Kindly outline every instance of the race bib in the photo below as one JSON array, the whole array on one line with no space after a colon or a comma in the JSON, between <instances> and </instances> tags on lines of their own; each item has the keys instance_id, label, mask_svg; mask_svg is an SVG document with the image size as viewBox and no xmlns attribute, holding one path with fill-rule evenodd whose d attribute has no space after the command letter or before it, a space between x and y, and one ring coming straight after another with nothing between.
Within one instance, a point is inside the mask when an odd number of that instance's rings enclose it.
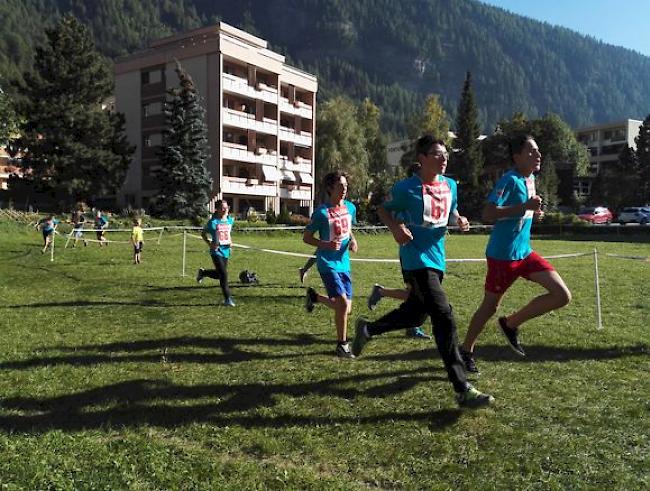
<instances>
[{"instance_id":1,"label":"race bib","mask_svg":"<svg viewBox=\"0 0 650 491\"><path fill-rule=\"evenodd\" d=\"M443 227L447 226L451 208L452 200L451 189L446 181L442 181L430 184L422 184L423 202L423 225L435 228Z\"/></svg>"},{"instance_id":2,"label":"race bib","mask_svg":"<svg viewBox=\"0 0 650 491\"><path fill-rule=\"evenodd\" d=\"M527 199L529 199L536 195L535 182L535 180L531 178L528 178L525 180L527 192ZM532 218L534 215L534 211L532 210L526 210L524 216L524 218Z\"/></svg>"},{"instance_id":3,"label":"race bib","mask_svg":"<svg viewBox=\"0 0 650 491\"><path fill-rule=\"evenodd\" d=\"M231 230L232 226L229 224L217 224L216 233L217 241L219 245L231 245Z\"/></svg>"},{"instance_id":4,"label":"race bib","mask_svg":"<svg viewBox=\"0 0 650 491\"><path fill-rule=\"evenodd\" d=\"M352 218L346 206L336 208L328 208L329 239L331 241L341 242L350 237L351 223Z\"/></svg>"}]
</instances>

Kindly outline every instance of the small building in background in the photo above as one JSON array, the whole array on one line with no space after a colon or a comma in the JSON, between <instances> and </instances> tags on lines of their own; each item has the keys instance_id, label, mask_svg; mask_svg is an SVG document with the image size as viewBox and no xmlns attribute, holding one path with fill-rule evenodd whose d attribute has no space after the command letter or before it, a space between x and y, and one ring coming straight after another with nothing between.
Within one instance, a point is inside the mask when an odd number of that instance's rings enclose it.
<instances>
[{"instance_id":1,"label":"small building in background","mask_svg":"<svg viewBox=\"0 0 650 491\"><path fill-rule=\"evenodd\" d=\"M631 119L621 121L590 126L575 130L577 140L587 147L590 157L590 171L588 176L582 177L575 177L573 181L573 191L579 198L587 198L591 192L591 186L594 179L601 170L607 166L618 162L619 154L626 145L632 148L636 149L635 139L638 135L642 121Z\"/></svg>"}]
</instances>

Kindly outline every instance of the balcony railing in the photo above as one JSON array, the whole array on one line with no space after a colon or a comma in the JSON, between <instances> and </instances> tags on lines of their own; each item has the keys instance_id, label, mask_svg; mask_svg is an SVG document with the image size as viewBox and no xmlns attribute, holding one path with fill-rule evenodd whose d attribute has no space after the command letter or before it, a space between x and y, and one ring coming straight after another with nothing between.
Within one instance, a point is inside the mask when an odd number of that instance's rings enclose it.
<instances>
[{"instance_id":1,"label":"balcony railing","mask_svg":"<svg viewBox=\"0 0 650 491\"><path fill-rule=\"evenodd\" d=\"M223 142L223 150L222 154L224 159L232 160L276 166L278 159L277 154L271 154L274 151L254 152L249 151L245 145L241 145L228 142Z\"/></svg>"},{"instance_id":2,"label":"balcony railing","mask_svg":"<svg viewBox=\"0 0 650 491\"><path fill-rule=\"evenodd\" d=\"M305 200L311 200L311 188L305 186L293 185L289 185L287 186L280 186L280 198L290 199Z\"/></svg>"},{"instance_id":3,"label":"balcony railing","mask_svg":"<svg viewBox=\"0 0 650 491\"><path fill-rule=\"evenodd\" d=\"M306 159L297 160L300 158L298 157L293 161L282 155L278 158L280 170L281 169L290 171L294 171L311 174L311 161Z\"/></svg>"},{"instance_id":4,"label":"balcony railing","mask_svg":"<svg viewBox=\"0 0 650 491\"><path fill-rule=\"evenodd\" d=\"M280 139L298 144L302 146L311 147L312 145L312 138L311 133L307 132L303 132L297 133L294 129L280 126Z\"/></svg>"},{"instance_id":5,"label":"balcony railing","mask_svg":"<svg viewBox=\"0 0 650 491\"><path fill-rule=\"evenodd\" d=\"M277 104L278 100L278 95L277 88L272 87L262 83L258 83L256 87L250 86L247 79L233 75L224 73L222 80L223 90L229 92L255 99L260 99L270 103Z\"/></svg>"},{"instance_id":6,"label":"balcony railing","mask_svg":"<svg viewBox=\"0 0 650 491\"><path fill-rule=\"evenodd\" d=\"M288 99L284 97L280 97L280 111L290 114L297 115L304 118L312 119L313 110L312 106L302 102L298 101L293 104L289 103Z\"/></svg>"},{"instance_id":7,"label":"balcony railing","mask_svg":"<svg viewBox=\"0 0 650 491\"><path fill-rule=\"evenodd\" d=\"M254 178L249 179L229 176L223 176L221 182L221 191L226 193L261 196L276 196L277 190L275 185L260 184L258 179Z\"/></svg>"},{"instance_id":8,"label":"balcony railing","mask_svg":"<svg viewBox=\"0 0 650 491\"><path fill-rule=\"evenodd\" d=\"M227 108L223 108L223 124L245 129L249 129L272 135L277 135L278 131L277 121L269 118L264 118L264 121L258 121L255 119L255 115Z\"/></svg>"}]
</instances>

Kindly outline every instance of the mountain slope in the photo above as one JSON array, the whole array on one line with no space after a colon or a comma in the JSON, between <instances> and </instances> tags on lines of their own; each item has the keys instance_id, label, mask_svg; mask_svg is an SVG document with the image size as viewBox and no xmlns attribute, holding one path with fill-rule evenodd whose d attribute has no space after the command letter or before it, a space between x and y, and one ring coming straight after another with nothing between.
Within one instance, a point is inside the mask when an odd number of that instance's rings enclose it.
<instances>
[{"instance_id":1,"label":"mountain slope","mask_svg":"<svg viewBox=\"0 0 650 491\"><path fill-rule=\"evenodd\" d=\"M341 92L356 98L370 96L384 111L384 128L395 133L403 133L406 121L428 93L438 93L447 110L453 114L466 70L472 71L476 96L484 131L490 131L499 119L521 111L532 117L554 111L574 126L632 117L641 118L650 111L650 59L627 49L611 46L568 30L531 20L473 0L263 0L101 0L5 0L1 9L10 14L0 25L0 69L10 77L17 74L16 66L28 67L32 39L42 40L41 29L62 12L71 11L91 27L101 51L111 58L146 46L153 39L178 31L206 25L221 20L246 29L268 40L273 47L287 55L292 63L319 74L322 98ZM16 20L30 19L24 26Z\"/></svg>"}]
</instances>

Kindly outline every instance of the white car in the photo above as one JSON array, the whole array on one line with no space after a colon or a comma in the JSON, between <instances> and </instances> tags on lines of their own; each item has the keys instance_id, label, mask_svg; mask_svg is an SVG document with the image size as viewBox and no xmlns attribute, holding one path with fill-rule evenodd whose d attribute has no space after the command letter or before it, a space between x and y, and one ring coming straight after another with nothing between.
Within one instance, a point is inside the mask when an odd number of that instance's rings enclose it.
<instances>
[{"instance_id":1,"label":"white car","mask_svg":"<svg viewBox=\"0 0 650 491\"><path fill-rule=\"evenodd\" d=\"M638 223L644 225L650 222L650 207L627 207L620 212L618 216L618 221L620 224L633 223Z\"/></svg>"}]
</instances>

